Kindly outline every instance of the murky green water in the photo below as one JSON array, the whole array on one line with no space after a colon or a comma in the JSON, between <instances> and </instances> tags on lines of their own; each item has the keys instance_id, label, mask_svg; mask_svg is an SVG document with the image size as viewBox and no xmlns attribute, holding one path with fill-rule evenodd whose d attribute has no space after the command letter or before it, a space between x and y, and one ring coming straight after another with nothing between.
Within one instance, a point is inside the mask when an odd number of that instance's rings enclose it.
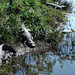
<instances>
[{"instance_id":1,"label":"murky green water","mask_svg":"<svg viewBox=\"0 0 75 75\"><path fill-rule=\"evenodd\" d=\"M68 33L64 35L64 40L60 42L60 43L58 47L58 51L54 50L49 50L48 52L42 53L36 53L38 52L27 54L28 55L21 56L16 59L17 63L16 67L13 66L13 70L7 75L75 75L75 34L74 32L72 33ZM75 24L74 19L75 21L75 12L74 14L75 8L74 9L75 5L71 5L73 6L71 12L72 10L72 14L68 16L69 22L67 22L67 27L65 27L65 30L69 30L74 29L75 31ZM61 0L61 2L64 1L73 2L71 3L75 4L75 0Z\"/></svg>"}]
</instances>

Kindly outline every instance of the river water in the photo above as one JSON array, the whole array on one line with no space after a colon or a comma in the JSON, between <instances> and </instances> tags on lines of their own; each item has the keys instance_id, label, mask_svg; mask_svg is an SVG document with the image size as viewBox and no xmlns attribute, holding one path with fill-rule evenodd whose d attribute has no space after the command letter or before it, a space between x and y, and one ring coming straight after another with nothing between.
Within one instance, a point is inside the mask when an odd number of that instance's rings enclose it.
<instances>
[{"instance_id":1,"label":"river water","mask_svg":"<svg viewBox=\"0 0 75 75\"><path fill-rule=\"evenodd\" d=\"M61 2L59 3L61 4L65 2L70 3L70 5L68 9L66 10L70 12L72 12L68 15L67 16L69 21L68 21L66 26L65 29L67 30L71 30L71 29L75 30L75 0L56 0Z\"/></svg>"},{"instance_id":2,"label":"river water","mask_svg":"<svg viewBox=\"0 0 75 75\"><path fill-rule=\"evenodd\" d=\"M58 47L59 49L59 51L53 50L49 50L48 52L40 53L36 52L34 53L30 53L26 55L21 56L16 59L17 63L17 68L16 66L15 70L11 71L8 75L75 75L75 34L74 32L72 33L68 33L64 35L64 40L61 42L60 43ZM70 2L71 6L68 10L71 12L68 16L67 15L69 21L65 23L68 25L66 25L64 30L73 30L71 29L75 30L75 20L74 22L75 18L75 0L57 0L61 2L59 3L63 3L65 1Z\"/></svg>"}]
</instances>

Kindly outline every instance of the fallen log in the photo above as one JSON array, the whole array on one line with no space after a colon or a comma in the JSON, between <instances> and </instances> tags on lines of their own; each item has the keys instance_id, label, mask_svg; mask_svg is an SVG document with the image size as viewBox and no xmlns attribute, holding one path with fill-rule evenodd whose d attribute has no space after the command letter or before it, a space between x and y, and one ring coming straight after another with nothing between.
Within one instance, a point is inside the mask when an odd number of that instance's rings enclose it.
<instances>
[{"instance_id":1,"label":"fallen log","mask_svg":"<svg viewBox=\"0 0 75 75\"><path fill-rule=\"evenodd\" d=\"M61 9L61 10L67 7L65 6L61 5L63 6L57 4L47 3L45 2L44 4L48 5L46 6L51 6L55 8L56 9Z\"/></svg>"},{"instance_id":2,"label":"fallen log","mask_svg":"<svg viewBox=\"0 0 75 75\"><path fill-rule=\"evenodd\" d=\"M73 29L73 31L71 30L64 30L60 32L63 33L63 34L75 32Z\"/></svg>"}]
</instances>

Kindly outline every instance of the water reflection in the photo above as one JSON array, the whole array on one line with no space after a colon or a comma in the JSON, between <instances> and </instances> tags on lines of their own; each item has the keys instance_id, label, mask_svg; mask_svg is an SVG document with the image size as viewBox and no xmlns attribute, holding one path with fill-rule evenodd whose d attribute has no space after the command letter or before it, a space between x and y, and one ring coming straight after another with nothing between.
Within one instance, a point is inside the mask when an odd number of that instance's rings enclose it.
<instances>
[{"instance_id":1,"label":"water reflection","mask_svg":"<svg viewBox=\"0 0 75 75\"><path fill-rule=\"evenodd\" d=\"M75 47L75 33L68 33L64 35L64 40L60 42L59 47L61 49L60 53L61 57L69 56L68 57L68 59L72 59L73 55L74 57Z\"/></svg>"},{"instance_id":2,"label":"water reflection","mask_svg":"<svg viewBox=\"0 0 75 75\"><path fill-rule=\"evenodd\" d=\"M67 52L69 53L65 53L68 51L65 51L66 49L62 51L56 51L52 50L51 52L51 50L47 52L43 53L36 53L38 52L28 54L23 56L21 56L15 59L16 60L16 64L15 68L14 66L13 69L11 73L11 75L61 75L59 74L64 75L62 74L67 75L65 74L71 75L71 71L74 75L75 71L74 70L75 66L75 63L74 65L75 61L72 60L75 60L74 54L75 54L72 50L72 53ZM74 56L73 57L69 58L69 54L70 56L71 54ZM15 61L13 62L14 64L15 62ZM19 63L19 66L17 66L18 65Z\"/></svg>"},{"instance_id":3,"label":"water reflection","mask_svg":"<svg viewBox=\"0 0 75 75\"><path fill-rule=\"evenodd\" d=\"M75 30L75 0L54 0L57 1L61 4L62 4L66 3L64 2L69 3L70 6L68 7L67 11L72 12L68 14L67 15L66 17L68 18L68 22L66 22L66 26L64 27L66 31L67 30L71 30L71 29Z\"/></svg>"},{"instance_id":4,"label":"water reflection","mask_svg":"<svg viewBox=\"0 0 75 75\"><path fill-rule=\"evenodd\" d=\"M75 30L75 14L73 12L71 15L70 13L68 17L67 15L68 21L66 24L68 25L65 26L65 30L71 30L71 29Z\"/></svg>"},{"instance_id":5,"label":"water reflection","mask_svg":"<svg viewBox=\"0 0 75 75\"><path fill-rule=\"evenodd\" d=\"M20 62L22 63L20 63L21 65L20 69L17 71L15 70L17 75L50 75L53 71L53 64L54 66L56 62L56 58L54 58L56 57L50 58L54 55L50 52L46 53L45 53L38 55L40 54L35 53L34 55L33 53L26 56L23 56ZM52 56L49 56L50 55Z\"/></svg>"}]
</instances>

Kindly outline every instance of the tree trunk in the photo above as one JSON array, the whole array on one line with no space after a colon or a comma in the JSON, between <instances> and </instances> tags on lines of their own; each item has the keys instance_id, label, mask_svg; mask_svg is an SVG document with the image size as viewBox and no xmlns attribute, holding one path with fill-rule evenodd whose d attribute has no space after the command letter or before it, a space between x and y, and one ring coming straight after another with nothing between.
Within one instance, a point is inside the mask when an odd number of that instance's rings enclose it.
<instances>
[{"instance_id":1,"label":"tree trunk","mask_svg":"<svg viewBox=\"0 0 75 75\"><path fill-rule=\"evenodd\" d=\"M9 0L11 7L13 3L13 0Z\"/></svg>"},{"instance_id":2,"label":"tree trunk","mask_svg":"<svg viewBox=\"0 0 75 75\"><path fill-rule=\"evenodd\" d=\"M12 12L13 0L9 0L10 8L9 6L10 12L11 13Z\"/></svg>"}]
</instances>

